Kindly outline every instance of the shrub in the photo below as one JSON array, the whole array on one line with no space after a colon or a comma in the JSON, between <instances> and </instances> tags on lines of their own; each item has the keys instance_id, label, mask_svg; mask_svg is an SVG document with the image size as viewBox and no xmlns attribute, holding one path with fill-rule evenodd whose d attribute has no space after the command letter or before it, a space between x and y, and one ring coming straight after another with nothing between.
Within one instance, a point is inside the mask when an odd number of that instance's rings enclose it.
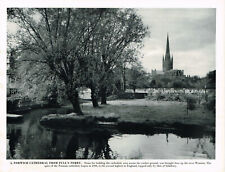
<instances>
[{"instance_id":1,"label":"shrub","mask_svg":"<svg viewBox=\"0 0 225 172\"><path fill-rule=\"evenodd\" d=\"M177 80L175 81L174 81L172 85L174 89L175 88L184 88L184 85L182 81L178 80Z\"/></svg>"},{"instance_id":2,"label":"shrub","mask_svg":"<svg viewBox=\"0 0 225 172\"><path fill-rule=\"evenodd\" d=\"M8 99L7 102L7 113L9 111L13 111L14 110L18 107L19 99Z\"/></svg>"},{"instance_id":3,"label":"shrub","mask_svg":"<svg viewBox=\"0 0 225 172\"><path fill-rule=\"evenodd\" d=\"M195 97L189 96L187 98L187 109L192 110L194 110L196 107L196 103L197 101Z\"/></svg>"},{"instance_id":4,"label":"shrub","mask_svg":"<svg viewBox=\"0 0 225 172\"><path fill-rule=\"evenodd\" d=\"M156 94L156 98L157 100L161 100L165 99L165 95L160 92Z\"/></svg>"},{"instance_id":5,"label":"shrub","mask_svg":"<svg viewBox=\"0 0 225 172\"><path fill-rule=\"evenodd\" d=\"M208 101L207 101L205 105L208 110L213 110L215 113L215 108L216 102L215 97L210 97Z\"/></svg>"}]
</instances>

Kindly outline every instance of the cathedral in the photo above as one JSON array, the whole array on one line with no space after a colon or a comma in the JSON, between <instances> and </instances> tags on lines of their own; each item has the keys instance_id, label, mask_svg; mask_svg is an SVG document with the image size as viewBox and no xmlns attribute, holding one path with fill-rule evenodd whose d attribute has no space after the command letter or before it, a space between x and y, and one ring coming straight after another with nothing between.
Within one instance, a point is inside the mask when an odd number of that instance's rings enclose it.
<instances>
[{"instance_id":1,"label":"cathedral","mask_svg":"<svg viewBox=\"0 0 225 172\"><path fill-rule=\"evenodd\" d=\"M166 72L170 70L173 70L173 56L170 56L169 40L168 34L167 36L166 51L166 53L164 57L163 55L162 63L163 67L162 65L163 69L163 72Z\"/></svg>"},{"instance_id":2,"label":"cathedral","mask_svg":"<svg viewBox=\"0 0 225 172\"><path fill-rule=\"evenodd\" d=\"M162 71L152 70L152 74L153 76L156 75L164 75L173 77L177 77L184 76L184 72L183 70L179 70L173 69L173 55L170 54L169 40L169 36L167 34L166 50L166 52L164 56L163 54L162 63Z\"/></svg>"}]
</instances>

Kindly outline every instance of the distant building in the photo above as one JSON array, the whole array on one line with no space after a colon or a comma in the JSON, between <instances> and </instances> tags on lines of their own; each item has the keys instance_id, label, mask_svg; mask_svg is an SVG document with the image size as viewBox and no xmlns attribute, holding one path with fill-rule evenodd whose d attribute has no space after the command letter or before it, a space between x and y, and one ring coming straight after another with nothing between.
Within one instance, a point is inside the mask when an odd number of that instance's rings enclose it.
<instances>
[{"instance_id":1,"label":"distant building","mask_svg":"<svg viewBox=\"0 0 225 172\"><path fill-rule=\"evenodd\" d=\"M173 70L173 56L170 56L169 40L168 35L167 34L167 40L166 49L166 53L164 57L163 55L162 64L163 72L166 72L170 70Z\"/></svg>"},{"instance_id":2,"label":"distant building","mask_svg":"<svg viewBox=\"0 0 225 172\"><path fill-rule=\"evenodd\" d=\"M162 69L163 69L162 71L158 70L152 70L152 76L159 75L163 76L180 77L184 76L184 70L181 70L173 69L173 54L171 57L170 53L169 40L169 36L167 35L166 52L164 56L163 54L162 63Z\"/></svg>"},{"instance_id":3,"label":"distant building","mask_svg":"<svg viewBox=\"0 0 225 172\"><path fill-rule=\"evenodd\" d=\"M164 75L164 72L159 70L155 70L157 69L151 71L151 75L155 76L156 75Z\"/></svg>"},{"instance_id":4,"label":"distant building","mask_svg":"<svg viewBox=\"0 0 225 172\"><path fill-rule=\"evenodd\" d=\"M179 77L180 76L184 76L184 70L180 70L174 69L176 70L172 70L166 71L164 75L171 76Z\"/></svg>"}]
</instances>

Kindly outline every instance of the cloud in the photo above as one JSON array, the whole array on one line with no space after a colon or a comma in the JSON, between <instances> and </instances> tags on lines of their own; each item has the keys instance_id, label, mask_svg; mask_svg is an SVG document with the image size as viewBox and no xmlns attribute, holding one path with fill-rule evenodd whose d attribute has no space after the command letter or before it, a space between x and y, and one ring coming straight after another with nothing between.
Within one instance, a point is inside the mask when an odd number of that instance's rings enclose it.
<instances>
[{"instance_id":1,"label":"cloud","mask_svg":"<svg viewBox=\"0 0 225 172\"><path fill-rule=\"evenodd\" d=\"M149 72L151 69L155 69L162 70L162 56L165 52L166 42L166 36L169 32L170 46L171 54L175 55L174 56L174 66L180 69L183 69L186 74L205 76L208 71L215 69L215 47L216 25L216 10L212 8L213 9L209 9L203 8L205 9L139 9L138 13L142 16L144 24L148 25L150 27L151 37L144 41L145 45L142 50L144 57L142 60L144 67L148 69Z\"/></svg>"}]
</instances>

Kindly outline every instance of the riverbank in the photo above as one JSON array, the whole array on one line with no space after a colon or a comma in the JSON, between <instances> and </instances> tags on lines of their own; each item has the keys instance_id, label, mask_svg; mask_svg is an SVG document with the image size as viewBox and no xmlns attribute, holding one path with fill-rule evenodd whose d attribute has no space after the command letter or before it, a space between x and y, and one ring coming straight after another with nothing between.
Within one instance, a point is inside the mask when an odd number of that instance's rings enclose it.
<instances>
[{"instance_id":1,"label":"riverbank","mask_svg":"<svg viewBox=\"0 0 225 172\"><path fill-rule=\"evenodd\" d=\"M187 131L199 132L197 131L214 132L215 130L215 115L213 112L206 109L201 105L197 106L196 110L187 111L187 104L184 102L158 101L153 101L145 99L134 99L132 100L118 100L108 101L108 105L102 105L98 108L93 108L91 103L83 103L81 106L85 116L92 117L98 120L103 121L107 121L107 119L111 119L116 118L116 127L122 130L147 130L151 128L163 130L178 130ZM65 108L71 108L69 105Z\"/></svg>"},{"instance_id":2,"label":"riverbank","mask_svg":"<svg viewBox=\"0 0 225 172\"><path fill-rule=\"evenodd\" d=\"M97 116L107 116L109 113L112 117L113 114L119 116L118 122L121 124L141 124L157 127L164 127L162 128L171 127L191 126L202 127L208 130L215 130L215 115L213 112L206 109L201 106L198 107L194 110L189 110L187 115L187 104L184 102L159 101L154 101L143 99L139 100L121 100L109 101L107 106L105 105L98 109L93 109L91 104L83 104L83 110L85 114Z\"/></svg>"}]
</instances>

